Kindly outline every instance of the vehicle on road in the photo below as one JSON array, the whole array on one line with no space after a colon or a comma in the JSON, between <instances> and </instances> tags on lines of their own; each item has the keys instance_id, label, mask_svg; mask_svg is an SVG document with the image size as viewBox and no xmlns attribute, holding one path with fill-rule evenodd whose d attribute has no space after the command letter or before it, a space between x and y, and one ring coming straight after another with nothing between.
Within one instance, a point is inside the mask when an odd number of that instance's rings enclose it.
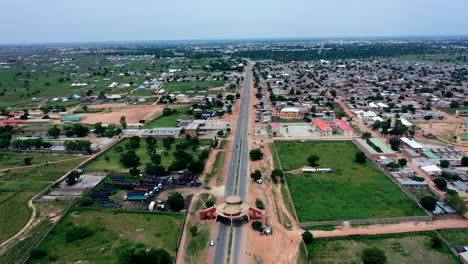
<instances>
[{"instance_id":1,"label":"vehicle on road","mask_svg":"<svg viewBox=\"0 0 468 264\"><path fill-rule=\"evenodd\" d=\"M231 163L231 167L235 166L234 165L234 163Z\"/></svg>"},{"instance_id":2,"label":"vehicle on road","mask_svg":"<svg viewBox=\"0 0 468 264\"><path fill-rule=\"evenodd\" d=\"M215 244L215 240L211 240L210 242L210 246L214 246Z\"/></svg>"}]
</instances>

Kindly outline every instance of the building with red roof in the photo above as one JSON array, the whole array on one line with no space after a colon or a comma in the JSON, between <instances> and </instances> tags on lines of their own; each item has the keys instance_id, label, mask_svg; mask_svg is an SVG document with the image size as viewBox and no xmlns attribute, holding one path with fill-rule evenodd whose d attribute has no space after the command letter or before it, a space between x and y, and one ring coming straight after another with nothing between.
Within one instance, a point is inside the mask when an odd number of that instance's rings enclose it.
<instances>
[{"instance_id":1,"label":"building with red roof","mask_svg":"<svg viewBox=\"0 0 468 264\"><path fill-rule=\"evenodd\" d=\"M348 136L353 136L353 128L349 126L346 122L340 119L333 119L332 121L334 125L338 130L342 132L343 135Z\"/></svg>"},{"instance_id":2,"label":"building with red roof","mask_svg":"<svg viewBox=\"0 0 468 264\"><path fill-rule=\"evenodd\" d=\"M314 119L313 118L312 123L317 130L318 130L322 137L323 136L331 136L333 132L333 128L325 121L321 119Z\"/></svg>"}]
</instances>

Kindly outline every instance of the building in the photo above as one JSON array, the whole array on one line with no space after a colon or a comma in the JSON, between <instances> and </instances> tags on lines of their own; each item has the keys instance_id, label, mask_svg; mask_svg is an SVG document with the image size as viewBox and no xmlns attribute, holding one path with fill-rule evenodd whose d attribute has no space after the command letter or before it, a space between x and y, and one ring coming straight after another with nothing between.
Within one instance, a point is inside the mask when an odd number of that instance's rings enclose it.
<instances>
[{"instance_id":1,"label":"building","mask_svg":"<svg viewBox=\"0 0 468 264\"><path fill-rule=\"evenodd\" d=\"M293 107L286 107L282 109L281 109L280 113L280 117L289 117L298 118L303 116L300 113L300 112L299 108Z\"/></svg>"},{"instance_id":2,"label":"building","mask_svg":"<svg viewBox=\"0 0 468 264\"><path fill-rule=\"evenodd\" d=\"M325 121L321 119L313 119L312 124L313 122L313 125L319 132L321 136L331 136L333 132L333 128Z\"/></svg>"},{"instance_id":3,"label":"building","mask_svg":"<svg viewBox=\"0 0 468 264\"><path fill-rule=\"evenodd\" d=\"M85 117L82 115L70 115L63 117L61 120L62 122L67 123L74 123L79 122Z\"/></svg>"},{"instance_id":4,"label":"building","mask_svg":"<svg viewBox=\"0 0 468 264\"><path fill-rule=\"evenodd\" d=\"M333 119L332 122L333 122L335 127L345 136L353 136L353 128L351 127L342 120L338 119Z\"/></svg>"},{"instance_id":5,"label":"building","mask_svg":"<svg viewBox=\"0 0 468 264\"><path fill-rule=\"evenodd\" d=\"M196 123L190 123L185 127L185 131L187 135L189 135L193 137L197 137L198 135L198 131L200 124Z\"/></svg>"},{"instance_id":6,"label":"building","mask_svg":"<svg viewBox=\"0 0 468 264\"><path fill-rule=\"evenodd\" d=\"M51 123L51 120L49 119L28 119L30 120L26 120L26 124L33 125L46 125Z\"/></svg>"},{"instance_id":7,"label":"building","mask_svg":"<svg viewBox=\"0 0 468 264\"><path fill-rule=\"evenodd\" d=\"M458 116L463 117L468 117L468 109L457 109L455 114Z\"/></svg>"},{"instance_id":8,"label":"building","mask_svg":"<svg viewBox=\"0 0 468 264\"><path fill-rule=\"evenodd\" d=\"M150 129L142 133L142 136L172 136L176 137L179 136L182 130L182 128L178 127L163 127L161 128L156 128Z\"/></svg>"}]
</instances>

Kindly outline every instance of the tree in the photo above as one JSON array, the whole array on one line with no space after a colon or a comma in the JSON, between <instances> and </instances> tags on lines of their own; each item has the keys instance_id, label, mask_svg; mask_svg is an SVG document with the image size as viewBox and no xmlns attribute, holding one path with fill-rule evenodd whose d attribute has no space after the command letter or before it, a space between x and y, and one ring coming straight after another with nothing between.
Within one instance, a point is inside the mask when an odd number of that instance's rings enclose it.
<instances>
[{"instance_id":1,"label":"tree","mask_svg":"<svg viewBox=\"0 0 468 264\"><path fill-rule=\"evenodd\" d=\"M129 172L132 176L136 176L140 174L140 170L138 168L134 167L130 169Z\"/></svg>"},{"instance_id":2,"label":"tree","mask_svg":"<svg viewBox=\"0 0 468 264\"><path fill-rule=\"evenodd\" d=\"M256 170L256 171L251 173L251 178L255 181L256 181L260 180L262 175L261 174L260 170Z\"/></svg>"},{"instance_id":3,"label":"tree","mask_svg":"<svg viewBox=\"0 0 468 264\"><path fill-rule=\"evenodd\" d=\"M271 174L271 177L274 182L277 183L277 178L282 178L283 176L283 171L279 169L274 169Z\"/></svg>"},{"instance_id":4,"label":"tree","mask_svg":"<svg viewBox=\"0 0 468 264\"><path fill-rule=\"evenodd\" d=\"M153 154L152 156L151 154L151 161L154 163L152 164L159 165L161 163L162 159L161 155L157 154Z\"/></svg>"},{"instance_id":5,"label":"tree","mask_svg":"<svg viewBox=\"0 0 468 264\"><path fill-rule=\"evenodd\" d=\"M433 181L440 190L446 190L447 186L447 182L444 178L438 177L439 178L435 178Z\"/></svg>"},{"instance_id":6,"label":"tree","mask_svg":"<svg viewBox=\"0 0 468 264\"><path fill-rule=\"evenodd\" d=\"M198 174L202 172L203 172L204 166L204 162L201 160L194 160L188 164L187 168L190 172L194 174Z\"/></svg>"},{"instance_id":7,"label":"tree","mask_svg":"<svg viewBox=\"0 0 468 264\"><path fill-rule=\"evenodd\" d=\"M318 155L312 154L307 158L307 160L310 166L318 166L318 161L319 163L320 157Z\"/></svg>"},{"instance_id":8,"label":"tree","mask_svg":"<svg viewBox=\"0 0 468 264\"><path fill-rule=\"evenodd\" d=\"M440 163L440 167L443 168L448 168L450 166L450 162L447 160L441 160Z\"/></svg>"},{"instance_id":9,"label":"tree","mask_svg":"<svg viewBox=\"0 0 468 264\"><path fill-rule=\"evenodd\" d=\"M338 108L334 109L334 112L335 118L340 119L341 119L341 118L346 116L346 114L341 108Z\"/></svg>"},{"instance_id":10,"label":"tree","mask_svg":"<svg viewBox=\"0 0 468 264\"><path fill-rule=\"evenodd\" d=\"M164 149L165 147L168 151L170 149L172 144L175 142L175 138L173 137L166 137L164 138L163 139L163 143Z\"/></svg>"},{"instance_id":11,"label":"tree","mask_svg":"<svg viewBox=\"0 0 468 264\"><path fill-rule=\"evenodd\" d=\"M362 257L363 264L382 264L387 262L387 259L383 250L380 249L375 247L371 247L373 248L367 248L363 250Z\"/></svg>"},{"instance_id":12,"label":"tree","mask_svg":"<svg viewBox=\"0 0 468 264\"><path fill-rule=\"evenodd\" d=\"M154 249L140 243L141 244L133 245L128 242L117 248L116 253L119 264L168 264L172 263L172 258L168 252L163 249Z\"/></svg>"},{"instance_id":13,"label":"tree","mask_svg":"<svg viewBox=\"0 0 468 264\"><path fill-rule=\"evenodd\" d=\"M399 167L403 167L407 165L407 159L403 158L399 159L398 160L398 164L401 166Z\"/></svg>"},{"instance_id":14,"label":"tree","mask_svg":"<svg viewBox=\"0 0 468 264\"><path fill-rule=\"evenodd\" d=\"M365 132L362 134L362 138L370 138L372 136L370 132Z\"/></svg>"},{"instance_id":15,"label":"tree","mask_svg":"<svg viewBox=\"0 0 468 264\"><path fill-rule=\"evenodd\" d=\"M32 158L31 157L27 157L25 158L24 159L24 164L28 166L29 164L30 166L32 162Z\"/></svg>"},{"instance_id":16,"label":"tree","mask_svg":"<svg viewBox=\"0 0 468 264\"><path fill-rule=\"evenodd\" d=\"M304 242L306 245L311 244L313 243L314 239L313 234L307 230L306 231L302 233L302 238Z\"/></svg>"},{"instance_id":17,"label":"tree","mask_svg":"<svg viewBox=\"0 0 468 264\"><path fill-rule=\"evenodd\" d=\"M397 138L391 138L389 141L390 145L392 150L397 151L398 151L400 144L400 140Z\"/></svg>"},{"instance_id":18,"label":"tree","mask_svg":"<svg viewBox=\"0 0 468 264\"><path fill-rule=\"evenodd\" d=\"M468 165L468 156L463 156L461 160L461 166L467 167Z\"/></svg>"},{"instance_id":19,"label":"tree","mask_svg":"<svg viewBox=\"0 0 468 264\"><path fill-rule=\"evenodd\" d=\"M263 158L263 154L261 150L259 149L254 149L249 152L250 159L253 161L259 160Z\"/></svg>"},{"instance_id":20,"label":"tree","mask_svg":"<svg viewBox=\"0 0 468 264\"><path fill-rule=\"evenodd\" d=\"M126 117L125 116L121 116L120 121L120 123L123 129L126 129L127 127Z\"/></svg>"},{"instance_id":21,"label":"tree","mask_svg":"<svg viewBox=\"0 0 468 264\"><path fill-rule=\"evenodd\" d=\"M224 136L224 132L221 130L217 132L217 134L219 137L223 137Z\"/></svg>"},{"instance_id":22,"label":"tree","mask_svg":"<svg viewBox=\"0 0 468 264\"><path fill-rule=\"evenodd\" d=\"M77 181L78 177L79 179L79 174L75 171L70 172L67 176L66 181L67 185L72 186L70 185L74 185Z\"/></svg>"},{"instance_id":23,"label":"tree","mask_svg":"<svg viewBox=\"0 0 468 264\"><path fill-rule=\"evenodd\" d=\"M122 153L120 157L120 162L126 167L135 167L139 165L140 163L140 157L134 152L136 151L129 151L125 153Z\"/></svg>"},{"instance_id":24,"label":"tree","mask_svg":"<svg viewBox=\"0 0 468 264\"><path fill-rule=\"evenodd\" d=\"M444 200L447 203L451 206L457 211L461 214L465 214L468 210L466 205L463 199L458 196L460 195L456 194L455 195L451 194L448 194L448 192Z\"/></svg>"},{"instance_id":25,"label":"tree","mask_svg":"<svg viewBox=\"0 0 468 264\"><path fill-rule=\"evenodd\" d=\"M197 234L198 228L196 225L192 225L189 229L190 233L194 236Z\"/></svg>"},{"instance_id":26,"label":"tree","mask_svg":"<svg viewBox=\"0 0 468 264\"><path fill-rule=\"evenodd\" d=\"M468 167L468 156L463 156L462 160L461 161L460 165L464 167Z\"/></svg>"},{"instance_id":27,"label":"tree","mask_svg":"<svg viewBox=\"0 0 468 264\"><path fill-rule=\"evenodd\" d=\"M57 125L54 125L54 126L48 129L48 136L55 138L58 138L60 135L60 128L57 127Z\"/></svg>"},{"instance_id":28,"label":"tree","mask_svg":"<svg viewBox=\"0 0 468 264\"><path fill-rule=\"evenodd\" d=\"M180 193L178 192L174 192L168 197L167 202L169 204L170 208L176 212L178 212L182 209L184 208L185 203L184 199Z\"/></svg>"},{"instance_id":29,"label":"tree","mask_svg":"<svg viewBox=\"0 0 468 264\"><path fill-rule=\"evenodd\" d=\"M98 122L94 124L94 133L99 136L105 135L103 134L107 131L106 130L102 125L102 122Z\"/></svg>"},{"instance_id":30,"label":"tree","mask_svg":"<svg viewBox=\"0 0 468 264\"><path fill-rule=\"evenodd\" d=\"M360 151L355 154L355 159L357 163L364 164L366 161L366 156L364 152Z\"/></svg>"},{"instance_id":31,"label":"tree","mask_svg":"<svg viewBox=\"0 0 468 264\"><path fill-rule=\"evenodd\" d=\"M434 198L430 196L424 196L426 197L422 197L420 200L421 205L427 210L432 212L433 211L435 210L437 199Z\"/></svg>"}]
</instances>

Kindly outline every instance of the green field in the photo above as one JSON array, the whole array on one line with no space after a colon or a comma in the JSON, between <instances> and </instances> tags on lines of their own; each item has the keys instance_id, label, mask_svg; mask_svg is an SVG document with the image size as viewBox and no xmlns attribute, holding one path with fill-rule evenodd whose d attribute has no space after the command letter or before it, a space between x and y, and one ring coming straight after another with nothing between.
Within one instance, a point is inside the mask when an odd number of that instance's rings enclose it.
<instances>
[{"instance_id":1,"label":"green field","mask_svg":"<svg viewBox=\"0 0 468 264\"><path fill-rule=\"evenodd\" d=\"M364 164L359 164L354 161L355 154L359 150L350 142L277 142L276 145L283 169L287 171L300 168L307 165L307 157L311 154L317 154L320 158L319 167L332 169L331 173L286 174L288 184L300 222L363 219L393 217L416 216L425 215L424 211L408 197L382 172L376 168L374 164L368 161Z\"/></svg>"},{"instance_id":2,"label":"green field","mask_svg":"<svg viewBox=\"0 0 468 264\"><path fill-rule=\"evenodd\" d=\"M94 160L85 167L88 169L107 169L119 172L128 171L128 169L121 164L120 159L121 153L116 152L114 151L117 146L122 146L125 148L125 144L127 140L125 140L115 146L105 154L101 156ZM177 140L172 145L170 150L166 150L163 146L161 139L158 139L157 146L157 153L160 154L162 159L161 164L163 166L167 169L175 158L174 158L173 154L175 150L175 145L183 141L181 140ZM140 143L140 147L135 152L140 158L140 164L139 169L144 170L145 165L151 162L150 157L147 153L146 147L147 147L146 141L143 138ZM193 156L197 155L198 149L189 148L185 150L185 151ZM209 146L210 142L206 140L200 140L200 147ZM106 160L105 156L109 157L109 161ZM122 153L127 152L125 150Z\"/></svg>"},{"instance_id":3,"label":"green field","mask_svg":"<svg viewBox=\"0 0 468 264\"><path fill-rule=\"evenodd\" d=\"M37 166L7 170L0 172L0 242L14 235L28 220L30 216L30 211L27 205L27 201L37 193L51 183L60 177L69 170L75 167L87 157L80 157L76 159L53 164L48 164ZM77 157L76 155L58 155L67 158Z\"/></svg>"},{"instance_id":4,"label":"green field","mask_svg":"<svg viewBox=\"0 0 468 264\"><path fill-rule=\"evenodd\" d=\"M178 237L183 219L183 215L179 214L147 213L132 213L120 212L116 213L97 210L85 209L87 210L73 210L57 225L53 231L39 248L48 254L40 259L32 259L29 263L75 263L79 262L88 263L116 263L117 259L114 251L121 245L125 243L142 243L155 249L162 248L174 256L176 248ZM94 234L88 237L69 242L66 239L66 234L70 232L75 227L84 227L93 231Z\"/></svg>"},{"instance_id":5,"label":"green field","mask_svg":"<svg viewBox=\"0 0 468 264\"><path fill-rule=\"evenodd\" d=\"M174 109L178 111L168 116L164 116L162 115L149 122L145 124L144 128L150 128L169 127L175 127L180 123L176 120L183 118L185 116L189 116L186 111L191 107L187 106L182 107L174 108Z\"/></svg>"},{"instance_id":6,"label":"green field","mask_svg":"<svg viewBox=\"0 0 468 264\"><path fill-rule=\"evenodd\" d=\"M441 249L432 249L430 245L431 238L436 234L432 232L421 232L412 234L394 234L388 235L366 236L352 238L338 239L316 239L313 244L307 246L308 251L313 263L353 263L357 264L361 263L361 256L363 248L376 247L384 251L387 258L388 264L415 263L441 263L446 264L457 263L461 263L456 256L452 254L448 247L444 244Z\"/></svg>"},{"instance_id":7,"label":"green field","mask_svg":"<svg viewBox=\"0 0 468 264\"><path fill-rule=\"evenodd\" d=\"M72 158L77 156L72 156L64 154L56 154L34 153L0 153L0 169L12 168L14 167L25 166L24 161L25 158L32 158L31 165L33 165L50 162Z\"/></svg>"},{"instance_id":8,"label":"green field","mask_svg":"<svg viewBox=\"0 0 468 264\"><path fill-rule=\"evenodd\" d=\"M191 82L168 82L161 88L169 92L173 92L178 91L182 93L184 93L188 91L195 91L201 88L210 88L219 87L224 85L223 81L195 81Z\"/></svg>"},{"instance_id":9,"label":"green field","mask_svg":"<svg viewBox=\"0 0 468 264\"><path fill-rule=\"evenodd\" d=\"M449 245L462 246L468 246L468 229L464 229L462 230L442 230L438 231L442 237L446 240Z\"/></svg>"}]
</instances>

